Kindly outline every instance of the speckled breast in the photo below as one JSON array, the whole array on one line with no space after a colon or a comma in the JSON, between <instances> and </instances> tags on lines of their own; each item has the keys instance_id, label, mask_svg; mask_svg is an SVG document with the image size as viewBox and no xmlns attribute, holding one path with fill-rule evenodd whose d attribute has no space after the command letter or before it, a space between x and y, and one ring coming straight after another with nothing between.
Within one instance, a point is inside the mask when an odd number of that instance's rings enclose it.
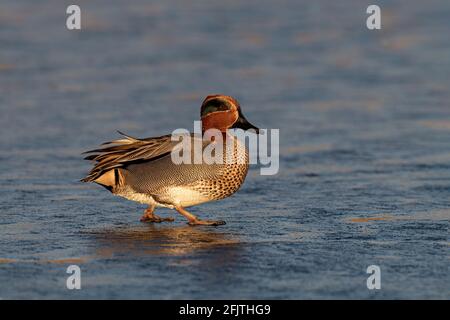
<instances>
[{"instance_id":1,"label":"speckled breast","mask_svg":"<svg viewBox=\"0 0 450 320\"><path fill-rule=\"evenodd\" d=\"M231 147L227 149L227 144L225 144L224 157L224 163L220 165L211 165L212 167L219 166L220 168L216 169L220 174L219 178L210 179L212 178L201 179L190 185L191 188L199 192L211 200L217 200L225 198L236 192L240 187L244 181L248 171L249 163L249 157L247 148L235 138L231 138L233 142Z\"/></svg>"},{"instance_id":2,"label":"speckled breast","mask_svg":"<svg viewBox=\"0 0 450 320\"><path fill-rule=\"evenodd\" d=\"M205 163L204 157L202 163L196 164L174 164L169 156L147 163L132 165L121 171L123 178L122 187L114 193L134 201L168 207L181 206L186 207L224 198L229 196L238 190L245 178L249 167L249 156L246 147L236 137L228 137L221 153L217 153L222 155L220 163ZM205 151L206 144L202 150Z\"/></svg>"}]
</instances>

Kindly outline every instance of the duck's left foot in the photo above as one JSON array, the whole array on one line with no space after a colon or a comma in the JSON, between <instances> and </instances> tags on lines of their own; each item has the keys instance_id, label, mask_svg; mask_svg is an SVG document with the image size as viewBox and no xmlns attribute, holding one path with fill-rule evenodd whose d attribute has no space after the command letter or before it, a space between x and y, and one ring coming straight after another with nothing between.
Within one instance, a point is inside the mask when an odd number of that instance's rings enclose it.
<instances>
[{"instance_id":1,"label":"duck's left foot","mask_svg":"<svg viewBox=\"0 0 450 320\"><path fill-rule=\"evenodd\" d=\"M217 220L218 221L212 220L202 220L198 218L194 215L185 210L183 207L179 206L175 206L175 209L181 214L188 219L188 225L194 226L198 225L217 226L221 225L225 225L226 223L225 221Z\"/></svg>"}]
</instances>

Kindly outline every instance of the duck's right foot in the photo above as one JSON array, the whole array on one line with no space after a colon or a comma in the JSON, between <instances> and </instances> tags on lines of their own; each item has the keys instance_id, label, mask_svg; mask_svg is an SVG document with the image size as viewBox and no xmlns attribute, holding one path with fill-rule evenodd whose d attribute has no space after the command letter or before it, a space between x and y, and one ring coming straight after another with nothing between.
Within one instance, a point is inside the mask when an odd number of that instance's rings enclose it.
<instances>
[{"instance_id":1,"label":"duck's right foot","mask_svg":"<svg viewBox=\"0 0 450 320\"><path fill-rule=\"evenodd\" d=\"M221 220L193 220L188 222L188 225L194 226L199 225L215 226L224 225L226 224L226 222Z\"/></svg>"},{"instance_id":2,"label":"duck's right foot","mask_svg":"<svg viewBox=\"0 0 450 320\"><path fill-rule=\"evenodd\" d=\"M147 217L145 216L141 217L140 221L143 222L154 223L169 222L173 222L175 219L171 217L166 218L162 218L158 216L155 215L154 217Z\"/></svg>"},{"instance_id":3,"label":"duck's right foot","mask_svg":"<svg viewBox=\"0 0 450 320\"><path fill-rule=\"evenodd\" d=\"M162 218L156 215L149 216L146 214L145 214L141 217L140 221L143 222L155 223L168 222L173 222L174 220L174 218L170 217L166 218Z\"/></svg>"},{"instance_id":4,"label":"duck's right foot","mask_svg":"<svg viewBox=\"0 0 450 320\"><path fill-rule=\"evenodd\" d=\"M140 220L142 222L158 223L165 222L173 222L174 220L175 219L171 217L167 218L162 218L158 216L153 213L154 209L153 207L149 207L144 213Z\"/></svg>"}]
</instances>

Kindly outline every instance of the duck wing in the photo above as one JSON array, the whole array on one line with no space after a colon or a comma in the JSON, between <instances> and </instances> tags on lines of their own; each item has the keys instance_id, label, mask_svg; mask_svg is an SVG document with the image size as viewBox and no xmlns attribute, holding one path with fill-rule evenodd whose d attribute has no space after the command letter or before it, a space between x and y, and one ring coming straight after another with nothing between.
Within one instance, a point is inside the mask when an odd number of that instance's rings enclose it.
<instances>
[{"instance_id":1,"label":"duck wing","mask_svg":"<svg viewBox=\"0 0 450 320\"><path fill-rule=\"evenodd\" d=\"M158 137L154 137L142 139L136 138L125 134L119 131L123 138L103 143L103 147L96 149L84 152L84 154L89 154L85 159L97 162L87 176L80 181L85 182L92 182L109 170L116 168L123 168L129 165L144 162L150 162L161 158L170 155L174 147L178 145L180 141L171 141L171 134Z\"/></svg>"}]
</instances>

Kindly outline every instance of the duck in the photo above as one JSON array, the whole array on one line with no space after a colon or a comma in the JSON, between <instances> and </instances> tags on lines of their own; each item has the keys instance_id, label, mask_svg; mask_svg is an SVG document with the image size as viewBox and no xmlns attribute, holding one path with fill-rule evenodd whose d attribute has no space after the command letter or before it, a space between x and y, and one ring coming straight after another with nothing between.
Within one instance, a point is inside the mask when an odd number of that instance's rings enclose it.
<instances>
[{"instance_id":1,"label":"duck","mask_svg":"<svg viewBox=\"0 0 450 320\"><path fill-rule=\"evenodd\" d=\"M201 105L200 112L202 135L186 132L192 144L200 143L201 149L180 150L180 142L173 138L173 133L157 137L138 138L119 132L123 138L103 143L101 147L84 153L88 154L84 159L95 162L93 168L81 181L95 183L105 188L115 195L147 205L140 221L154 223L175 221L173 217L162 218L153 212L159 207L173 209L186 218L189 225L194 226L201 225L214 226L225 225L225 220L205 220L185 210L189 207L226 198L235 193L244 182L249 168L249 153L246 145L231 133L229 129L240 129L258 134L259 130L244 117L239 102L233 97L220 94L206 96ZM175 163L173 156L174 152L186 153L192 157L219 141L202 133L216 130L222 135L224 144L232 144L231 148L226 147L216 153L222 161L211 163L202 162Z\"/></svg>"}]
</instances>

